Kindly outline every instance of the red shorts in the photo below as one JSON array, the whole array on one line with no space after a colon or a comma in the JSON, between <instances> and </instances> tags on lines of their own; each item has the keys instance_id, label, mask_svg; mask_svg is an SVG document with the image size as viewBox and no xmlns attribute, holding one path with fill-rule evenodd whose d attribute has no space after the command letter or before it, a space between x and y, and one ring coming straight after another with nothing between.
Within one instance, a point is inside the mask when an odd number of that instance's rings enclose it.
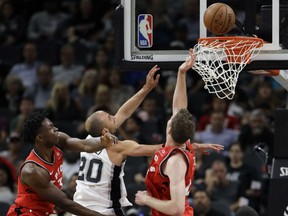
<instances>
[{"instance_id":1,"label":"red shorts","mask_svg":"<svg viewBox=\"0 0 288 216\"><path fill-rule=\"evenodd\" d=\"M51 214L47 212L46 212L28 209L21 206L15 205L17 204L12 204L6 216L43 216Z\"/></svg>"}]
</instances>

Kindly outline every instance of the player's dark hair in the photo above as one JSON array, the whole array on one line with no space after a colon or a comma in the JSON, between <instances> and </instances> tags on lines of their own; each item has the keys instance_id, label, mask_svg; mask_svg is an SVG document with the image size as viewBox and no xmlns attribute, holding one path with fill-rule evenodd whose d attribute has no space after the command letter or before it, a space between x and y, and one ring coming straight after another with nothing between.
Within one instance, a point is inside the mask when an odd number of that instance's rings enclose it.
<instances>
[{"instance_id":1,"label":"player's dark hair","mask_svg":"<svg viewBox=\"0 0 288 216\"><path fill-rule=\"evenodd\" d=\"M48 113L44 111L34 111L27 117L24 124L24 128L22 134L22 139L25 144L29 144L34 145L35 141L35 139L39 131L39 128L41 128L43 120L48 117Z\"/></svg>"},{"instance_id":2,"label":"player's dark hair","mask_svg":"<svg viewBox=\"0 0 288 216\"><path fill-rule=\"evenodd\" d=\"M174 141L179 144L182 144L188 140L188 139L193 138L195 131L195 122L193 116L189 112L187 109L182 109L172 118L171 125L171 135Z\"/></svg>"}]
</instances>

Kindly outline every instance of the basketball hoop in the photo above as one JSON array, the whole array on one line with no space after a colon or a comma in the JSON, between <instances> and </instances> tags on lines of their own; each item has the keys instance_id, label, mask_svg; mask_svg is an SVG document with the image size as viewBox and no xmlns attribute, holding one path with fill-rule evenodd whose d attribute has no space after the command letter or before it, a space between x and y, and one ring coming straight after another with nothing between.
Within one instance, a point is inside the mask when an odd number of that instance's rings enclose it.
<instances>
[{"instance_id":1,"label":"basketball hoop","mask_svg":"<svg viewBox=\"0 0 288 216\"><path fill-rule=\"evenodd\" d=\"M247 64L251 63L251 59L258 55L260 50L255 48L263 47L263 40L259 38L249 37L217 37L199 38L198 43L194 47L194 52L197 57L197 60L193 66L193 68L202 78L205 84L204 88L206 88L210 93L214 93L221 99L227 98L230 99L234 98L236 84L237 84L239 74Z\"/></svg>"}]
</instances>

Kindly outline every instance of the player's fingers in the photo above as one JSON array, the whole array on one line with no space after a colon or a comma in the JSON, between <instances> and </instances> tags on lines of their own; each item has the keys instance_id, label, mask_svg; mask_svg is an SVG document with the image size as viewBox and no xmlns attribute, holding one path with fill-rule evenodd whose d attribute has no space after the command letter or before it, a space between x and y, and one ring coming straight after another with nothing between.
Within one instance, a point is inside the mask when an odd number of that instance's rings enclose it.
<instances>
[{"instance_id":1,"label":"player's fingers","mask_svg":"<svg viewBox=\"0 0 288 216\"><path fill-rule=\"evenodd\" d=\"M150 75L157 69L158 65L155 65L150 69L149 74Z\"/></svg>"},{"instance_id":2,"label":"player's fingers","mask_svg":"<svg viewBox=\"0 0 288 216\"><path fill-rule=\"evenodd\" d=\"M190 49L189 51L189 55L190 55L192 59L195 59L195 54L193 50L194 49Z\"/></svg>"},{"instance_id":3,"label":"player's fingers","mask_svg":"<svg viewBox=\"0 0 288 216\"><path fill-rule=\"evenodd\" d=\"M160 68L156 65L150 70L148 75L154 77L154 75Z\"/></svg>"},{"instance_id":4,"label":"player's fingers","mask_svg":"<svg viewBox=\"0 0 288 216\"><path fill-rule=\"evenodd\" d=\"M113 144L117 144L118 143L118 139L115 135L111 134L110 134L109 138L112 140Z\"/></svg>"},{"instance_id":5,"label":"player's fingers","mask_svg":"<svg viewBox=\"0 0 288 216\"><path fill-rule=\"evenodd\" d=\"M156 83L158 83L160 76L160 74L157 74L155 80Z\"/></svg>"},{"instance_id":6,"label":"player's fingers","mask_svg":"<svg viewBox=\"0 0 288 216\"><path fill-rule=\"evenodd\" d=\"M106 133L105 136L106 137L111 141L112 141L113 145L114 144L118 143L118 138L114 135L110 133Z\"/></svg>"},{"instance_id":7,"label":"player's fingers","mask_svg":"<svg viewBox=\"0 0 288 216\"><path fill-rule=\"evenodd\" d=\"M224 146L223 145L215 144L214 143L214 147L220 149L224 149Z\"/></svg>"}]
</instances>

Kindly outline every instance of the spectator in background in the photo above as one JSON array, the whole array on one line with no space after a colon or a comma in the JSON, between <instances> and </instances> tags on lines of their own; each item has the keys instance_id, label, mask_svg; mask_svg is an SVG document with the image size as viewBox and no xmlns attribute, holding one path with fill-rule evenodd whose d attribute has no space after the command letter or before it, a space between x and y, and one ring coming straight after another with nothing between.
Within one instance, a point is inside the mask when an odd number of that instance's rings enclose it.
<instances>
[{"instance_id":1,"label":"spectator in background","mask_svg":"<svg viewBox=\"0 0 288 216\"><path fill-rule=\"evenodd\" d=\"M6 149L6 145L7 145L6 141L8 137L9 133L9 119L4 116L1 116L2 114L1 112L0 116L0 152L5 149Z\"/></svg>"},{"instance_id":2,"label":"spectator in background","mask_svg":"<svg viewBox=\"0 0 288 216\"><path fill-rule=\"evenodd\" d=\"M28 97L23 97L20 104L20 113L11 120L10 125L10 133L15 132L19 134L21 134L23 130L24 126L24 122L27 117L34 111L34 101L32 98Z\"/></svg>"},{"instance_id":3,"label":"spectator in background","mask_svg":"<svg viewBox=\"0 0 288 216\"><path fill-rule=\"evenodd\" d=\"M226 178L227 172L227 168L225 162L224 162L220 160L217 160L212 163L211 169L207 169L205 174L205 178L206 190L211 197L214 203L218 202L215 206L217 210L223 212L223 208L229 208L232 213L236 210L235 203L237 203L238 199L239 199L238 194L238 183L230 181L230 180Z\"/></svg>"},{"instance_id":4,"label":"spectator in background","mask_svg":"<svg viewBox=\"0 0 288 216\"><path fill-rule=\"evenodd\" d=\"M78 87L72 91L71 96L76 100L78 104L80 104L83 115L83 119L85 119L88 111L90 107L94 106L94 100L95 94L97 87L97 79L98 81L97 75L97 71L94 69L87 69L89 70L85 71L80 83Z\"/></svg>"},{"instance_id":5,"label":"spectator in background","mask_svg":"<svg viewBox=\"0 0 288 216\"><path fill-rule=\"evenodd\" d=\"M15 183L13 179L13 176L10 169L9 168L6 164L0 163L0 202L4 202L10 205L13 204L14 201L16 196L15 191Z\"/></svg>"},{"instance_id":6,"label":"spectator in background","mask_svg":"<svg viewBox=\"0 0 288 216\"><path fill-rule=\"evenodd\" d=\"M15 64L11 69L9 74L18 76L21 80L25 88L27 88L31 86L36 83L37 78L36 73L37 67L38 69L39 64L37 60L37 49L35 44L31 42L27 42L24 46L23 50L23 54L24 60L22 63Z\"/></svg>"},{"instance_id":7,"label":"spectator in background","mask_svg":"<svg viewBox=\"0 0 288 216\"><path fill-rule=\"evenodd\" d=\"M19 107L21 102L24 90L24 87L21 80L18 76L14 75L8 75L4 83L4 88L5 94L3 100L1 100L1 105L2 105L7 108L13 113L15 114L19 111Z\"/></svg>"},{"instance_id":8,"label":"spectator in background","mask_svg":"<svg viewBox=\"0 0 288 216\"><path fill-rule=\"evenodd\" d=\"M206 129L210 126L211 114L211 113L215 111L217 112L219 111L224 113L225 114L224 125L227 128L238 130L239 128L239 121L236 116L231 116L226 114L228 107L229 103L227 99L221 99L214 95L212 98L211 108L209 110L210 114L205 115L201 116L197 125L197 131L202 131Z\"/></svg>"},{"instance_id":9,"label":"spectator in background","mask_svg":"<svg viewBox=\"0 0 288 216\"><path fill-rule=\"evenodd\" d=\"M206 190L198 190L194 193L193 198L193 202L194 216L226 216L224 213L220 212L212 208L211 203L212 202L210 197Z\"/></svg>"},{"instance_id":10,"label":"spectator in background","mask_svg":"<svg viewBox=\"0 0 288 216\"><path fill-rule=\"evenodd\" d=\"M209 143L222 144L225 148L223 152L222 151L223 155L226 155L229 147L230 145L238 140L238 131L230 129L225 127L225 113L222 111L213 111L211 114L210 119L211 127L209 127L205 130L200 132L196 132L194 138L196 142L205 143Z\"/></svg>"},{"instance_id":11,"label":"spectator in background","mask_svg":"<svg viewBox=\"0 0 288 216\"><path fill-rule=\"evenodd\" d=\"M143 136L141 132L142 132L143 122L136 114L134 114L129 118L128 118L124 125L124 128L119 128L119 135L120 139L125 140L133 140L139 143L147 143L147 140L145 136Z\"/></svg>"},{"instance_id":12,"label":"spectator in background","mask_svg":"<svg viewBox=\"0 0 288 216\"><path fill-rule=\"evenodd\" d=\"M84 70L84 66L75 64L75 52L74 47L70 44L66 44L62 46L60 53L60 65L54 66L52 67L53 75L53 79L54 83L58 82L62 82L66 83L69 87L73 88L78 86L81 80L81 77Z\"/></svg>"},{"instance_id":13,"label":"spectator in background","mask_svg":"<svg viewBox=\"0 0 288 216\"><path fill-rule=\"evenodd\" d=\"M210 167L213 160L207 162L205 155L201 153L197 152L195 152L196 166L196 167L193 180L191 192L193 193L194 191L201 190L205 190L205 184L204 182L205 178L205 174L206 170ZM210 157L210 155L207 156Z\"/></svg>"},{"instance_id":14,"label":"spectator in background","mask_svg":"<svg viewBox=\"0 0 288 216\"><path fill-rule=\"evenodd\" d=\"M37 82L32 86L27 89L26 90L24 94L25 97L29 97L33 98L35 105L35 109L45 109L46 106L48 101L49 100L53 85L52 81L53 77L53 76L50 65L45 63L40 65L37 69Z\"/></svg>"},{"instance_id":15,"label":"spectator in background","mask_svg":"<svg viewBox=\"0 0 288 216\"><path fill-rule=\"evenodd\" d=\"M248 98L248 97L245 91L243 91L240 87L236 87L235 94L233 99L229 104L227 110L227 116L237 117L238 120L242 119L246 111L250 109Z\"/></svg>"},{"instance_id":16,"label":"spectator in background","mask_svg":"<svg viewBox=\"0 0 288 216\"><path fill-rule=\"evenodd\" d=\"M22 141L21 143L20 135L17 133L11 133L9 137L7 139L7 144L8 150L7 150L0 152L0 156L7 159L8 160L13 164L18 174L22 163L28 155L29 151L31 150L30 148L26 146L24 147Z\"/></svg>"},{"instance_id":17,"label":"spectator in background","mask_svg":"<svg viewBox=\"0 0 288 216\"><path fill-rule=\"evenodd\" d=\"M93 111L98 109L98 107L105 107L111 112L109 113L115 114L116 108L116 107L111 99L111 94L110 90L108 86L103 84L99 84L101 85L98 85L96 90L95 93L95 102L93 106L88 110L87 116L88 116L93 113Z\"/></svg>"},{"instance_id":18,"label":"spectator in background","mask_svg":"<svg viewBox=\"0 0 288 216\"><path fill-rule=\"evenodd\" d=\"M37 12L32 16L29 22L27 35L29 40L34 40L38 41L45 40L52 40L59 39L64 35L62 35L65 29L63 24L67 21L68 17L69 16L59 11L58 7L59 5L59 1L57 0L44 0L44 7L45 9L43 11Z\"/></svg>"},{"instance_id":19,"label":"spectator in background","mask_svg":"<svg viewBox=\"0 0 288 216\"><path fill-rule=\"evenodd\" d=\"M115 107L118 111L118 108L134 94L134 90L131 86L123 85L121 78L121 74L119 69L115 67L111 69L109 75L109 84L111 95L111 99L115 105L117 107Z\"/></svg>"},{"instance_id":20,"label":"spectator in background","mask_svg":"<svg viewBox=\"0 0 288 216\"><path fill-rule=\"evenodd\" d=\"M249 102L252 109L259 108L264 105L268 106L271 110L274 110L279 107L280 103L280 102L272 87L272 84L268 81L264 81L260 83L259 83L257 88L255 97L251 97L250 101Z\"/></svg>"},{"instance_id":21,"label":"spectator in background","mask_svg":"<svg viewBox=\"0 0 288 216\"><path fill-rule=\"evenodd\" d=\"M101 48L96 51L95 56L92 63L88 65L88 68L93 68L97 70L98 74L98 80L99 84L108 84L108 78L109 70L111 66L109 62L108 55L106 50Z\"/></svg>"},{"instance_id":22,"label":"spectator in background","mask_svg":"<svg viewBox=\"0 0 288 216\"><path fill-rule=\"evenodd\" d=\"M97 45L99 38L100 31L103 27L103 23L102 25L101 19L97 19L97 14L94 9L94 1L90 0L80 0L79 3L76 8L77 9L76 13L69 21L69 26L67 30L67 38L69 43L79 42L86 45Z\"/></svg>"},{"instance_id":23,"label":"spectator in background","mask_svg":"<svg viewBox=\"0 0 288 216\"><path fill-rule=\"evenodd\" d=\"M161 143L162 141L162 132L161 130L163 126L162 123L162 117L157 111L157 103L156 98L152 97L153 96L149 96L144 99L144 100L141 107L137 113L137 115L143 122L143 128L142 132L143 134L147 139L148 143Z\"/></svg>"},{"instance_id":24,"label":"spectator in background","mask_svg":"<svg viewBox=\"0 0 288 216\"><path fill-rule=\"evenodd\" d=\"M23 41L24 38L25 40L26 29L26 25L24 17L20 16L15 13L15 9L13 3L10 1L5 1L1 4L0 11L0 44L5 46L9 46L13 45L18 44Z\"/></svg>"},{"instance_id":25,"label":"spectator in background","mask_svg":"<svg viewBox=\"0 0 288 216\"><path fill-rule=\"evenodd\" d=\"M68 87L65 83L59 82L58 82L54 84L51 94L51 96L47 104L46 108L49 114L51 119L55 121L67 121L65 122L76 120L80 120L82 116L80 105L72 98L71 99L70 93Z\"/></svg>"},{"instance_id":26,"label":"spectator in background","mask_svg":"<svg viewBox=\"0 0 288 216\"><path fill-rule=\"evenodd\" d=\"M199 25L199 1L197 0L185 0L184 7L184 17L178 21L178 26L182 26L186 28L184 29L187 29L187 42L185 43L189 44L190 47L197 43L197 41L199 37L200 26Z\"/></svg>"},{"instance_id":27,"label":"spectator in background","mask_svg":"<svg viewBox=\"0 0 288 216\"><path fill-rule=\"evenodd\" d=\"M116 45L115 44L115 35L114 31L110 31L106 37L105 36L105 41L103 47L107 53L108 59L110 60L108 60L110 65L115 65L116 63L115 64L116 59L115 54L115 49Z\"/></svg>"},{"instance_id":28,"label":"spectator in background","mask_svg":"<svg viewBox=\"0 0 288 216\"><path fill-rule=\"evenodd\" d=\"M258 109L254 109L249 115L247 124L242 125L239 136L239 140L242 147L244 151L253 151L254 147L262 143L264 148L271 154L273 153L273 149L274 137L273 132L272 132L270 127L268 127L267 123L267 119L265 115L262 110Z\"/></svg>"},{"instance_id":29,"label":"spectator in background","mask_svg":"<svg viewBox=\"0 0 288 216\"><path fill-rule=\"evenodd\" d=\"M248 164L244 162L244 154L240 144L239 143L235 143L230 146L228 156L229 158L227 166L227 175L226 177L229 181L234 182L239 184L239 189L238 193L240 197L239 201L236 204L235 208L237 208L244 204L244 205L248 205L259 211L259 200L261 193L261 173L256 169Z\"/></svg>"}]
</instances>

